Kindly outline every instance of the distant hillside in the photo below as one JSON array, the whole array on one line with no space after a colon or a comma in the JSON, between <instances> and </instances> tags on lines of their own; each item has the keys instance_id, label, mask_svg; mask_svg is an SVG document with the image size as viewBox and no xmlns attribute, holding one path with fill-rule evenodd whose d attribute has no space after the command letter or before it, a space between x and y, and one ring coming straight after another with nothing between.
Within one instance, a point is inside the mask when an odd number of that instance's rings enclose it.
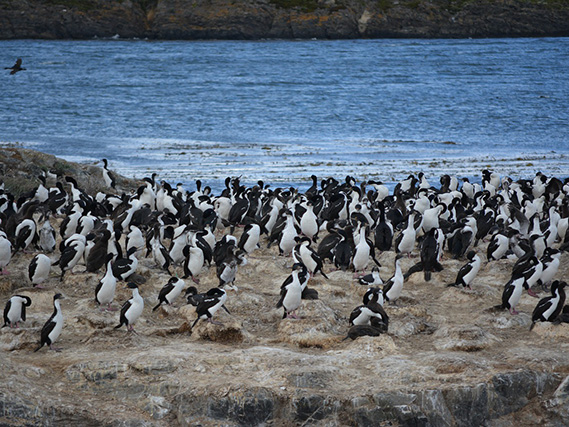
<instances>
[{"instance_id":1,"label":"distant hillside","mask_svg":"<svg viewBox=\"0 0 569 427\"><path fill-rule=\"evenodd\" d=\"M0 0L0 39L34 38L51 39L87 39L95 37L108 37L166 39L252 39L275 38L326 38L333 39L398 37L429 38L557 36L569 36L569 0L489 0L485 1L463 0L246 0L36 0Z\"/></svg>"}]
</instances>

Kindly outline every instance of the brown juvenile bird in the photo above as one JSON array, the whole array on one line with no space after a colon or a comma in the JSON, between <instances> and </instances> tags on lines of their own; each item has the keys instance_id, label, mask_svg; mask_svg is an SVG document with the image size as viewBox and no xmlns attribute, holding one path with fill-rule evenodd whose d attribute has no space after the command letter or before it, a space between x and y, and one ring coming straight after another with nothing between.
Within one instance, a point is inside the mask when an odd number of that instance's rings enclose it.
<instances>
[{"instance_id":1,"label":"brown juvenile bird","mask_svg":"<svg viewBox=\"0 0 569 427\"><path fill-rule=\"evenodd\" d=\"M10 73L11 76L19 71L26 70L26 69L21 67L22 62L22 58L18 58L15 64L11 67L5 67L5 69L8 69L13 70Z\"/></svg>"}]
</instances>

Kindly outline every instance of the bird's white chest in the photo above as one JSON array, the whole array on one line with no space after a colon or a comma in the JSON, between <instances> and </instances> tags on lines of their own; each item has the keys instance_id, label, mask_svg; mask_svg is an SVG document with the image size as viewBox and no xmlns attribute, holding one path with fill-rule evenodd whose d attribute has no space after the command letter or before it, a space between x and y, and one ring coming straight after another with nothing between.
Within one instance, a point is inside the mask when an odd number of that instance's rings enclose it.
<instances>
[{"instance_id":1,"label":"bird's white chest","mask_svg":"<svg viewBox=\"0 0 569 427\"><path fill-rule=\"evenodd\" d=\"M301 303L302 288L297 276L296 276L290 284L286 288L286 292L285 296L283 300L283 305L287 311L293 311L299 307Z\"/></svg>"},{"instance_id":2,"label":"bird's white chest","mask_svg":"<svg viewBox=\"0 0 569 427\"><path fill-rule=\"evenodd\" d=\"M112 302L114 298L115 294L117 279L111 274L106 273L102 280L102 285L99 291L98 295L98 299L101 304L106 304Z\"/></svg>"},{"instance_id":3,"label":"bird's white chest","mask_svg":"<svg viewBox=\"0 0 569 427\"><path fill-rule=\"evenodd\" d=\"M131 306L125 315L129 322L129 325L133 323L139 318L143 311L144 305L144 299L140 296L136 296L131 299Z\"/></svg>"},{"instance_id":4,"label":"bird's white chest","mask_svg":"<svg viewBox=\"0 0 569 427\"><path fill-rule=\"evenodd\" d=\"M53 330L49 333L48 337L52 343L58 338L62 330L63 326L63 316L60 310L59 310L53 320L55 323Z\"/></svg>"}]
</instances>

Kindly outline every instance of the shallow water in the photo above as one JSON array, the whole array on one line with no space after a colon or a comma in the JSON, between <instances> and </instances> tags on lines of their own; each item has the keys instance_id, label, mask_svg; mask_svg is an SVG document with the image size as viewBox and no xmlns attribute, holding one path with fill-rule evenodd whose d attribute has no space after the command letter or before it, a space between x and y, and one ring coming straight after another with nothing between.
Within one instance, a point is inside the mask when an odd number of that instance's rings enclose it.
<instances>
[{"instance_id":1,"label":"shallow water","mask_svg":"<svg viewBox=\"0 0 569 427\"><path fill-rule=\"evenodd\" d=\"M262 179L274 185L308 185L309 175L344 177L349 174L359 178L393 182L422 170L436 183L443 172L476 178L485 167L513 177L533 176L537 170L560 176L569 176L569 81L565 70L569 69L569 38L520 39L448 40L240 41L160 42L108 40L76 41L0 41L0 61L8 67L20 56L27 70L10 77L7 71L0 80L0 143L17 143L71 160L92 162L108 157L112 169L139 178L156 171L163 180L188 183L198 178L217 189L226 176L241 176L244 183Z\"/></svg>"}]
</instances>

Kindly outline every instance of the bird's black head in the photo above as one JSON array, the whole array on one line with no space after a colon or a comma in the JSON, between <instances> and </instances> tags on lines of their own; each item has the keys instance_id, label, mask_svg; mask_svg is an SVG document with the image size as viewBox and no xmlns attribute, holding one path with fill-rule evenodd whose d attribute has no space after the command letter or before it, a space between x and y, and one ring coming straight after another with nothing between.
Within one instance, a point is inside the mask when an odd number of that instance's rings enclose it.
<instances>
[{"instance_id":1,"label":"bird's black head","mask_svg":"<svg viewBox=\"0 0 569 427\"><path fill-rule=\"evenodd\" d=\"M301 271L306 268L303 263L294 263L292 267L292 271Z\"/></svg>"},{"instance_id":2,"label":"bird's black head","mask_svg":"<svg viewBox=\"0 0 569 427\"><path fill-rule=\"evenodd\" d=\"M54 302L55 301L59 299L64 299L64 297L61 293L57 293L56 295L55 293L53 300L54 298Z\"/></svg>"},{"instance_id":3,"label":"bird's black head","mask_svg":"<svg viewBox=\"0 0 569 427\"><path fill-rule=\"evenodd\" d=\"M135 283L131 282L130 281L127 285L128 288L133 289L138 289L138 287Z\"/></svg>"},{"instance_id":4,"label":"bird's black head","mask_svg":"<svg viewBox=\"0 0 569 427\"><path fill-rule=\"evenodd\" d=\"M195 286L191 286L185 291L185 295L188 296L192 296L198 294L198 291L196 287Z\"/></svg>"},{"instance_id":5,"label":"bird's black head","mask_svg":"<svg viewBox=\"0 0 569 427\"><path fill-rule=\"evenodd\" d=\"M172 277L168 280L168 284L172 284L178 282L180 279L177 277Z\"/></svg>"}]
</instances>

